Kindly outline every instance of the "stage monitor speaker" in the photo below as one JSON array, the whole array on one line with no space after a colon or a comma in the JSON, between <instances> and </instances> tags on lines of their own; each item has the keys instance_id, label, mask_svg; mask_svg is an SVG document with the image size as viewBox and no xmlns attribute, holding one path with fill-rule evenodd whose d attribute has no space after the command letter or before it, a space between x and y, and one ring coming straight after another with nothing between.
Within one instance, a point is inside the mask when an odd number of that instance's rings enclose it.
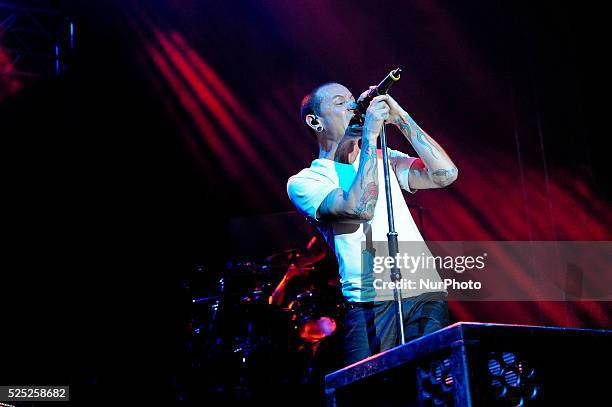
<instances>
[{"instance_id":1,"label":"stage monitor speaker","mask_svg":"<svg viewBox=\"0 0 612 407\"><path fill-rule=\"evenodd\" d=\"M482 406L486 407L505 406L588 406L609 405L612 395L611 361L612 349L612 331L477 323L458 323L376 355L327 375L325 381L327 406L367 406L371 407L396 406Z\"/></svg>"}]
</instances>

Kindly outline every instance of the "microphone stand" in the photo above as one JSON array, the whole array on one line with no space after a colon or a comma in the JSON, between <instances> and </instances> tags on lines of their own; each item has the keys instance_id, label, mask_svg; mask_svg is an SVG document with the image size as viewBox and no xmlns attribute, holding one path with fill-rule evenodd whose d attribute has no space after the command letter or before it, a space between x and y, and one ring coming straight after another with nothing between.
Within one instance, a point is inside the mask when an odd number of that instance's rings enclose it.
<instances>
[{"instance_id":1,"label":"microphone stand","mask_svg":"<svg viewBox=\"0 0 612 407\"><path fill-rule=\"evenodd\" d=\"M395 261L398 253L398 235L395 229L390 180L390 175L388 153L385 129L384 122L381 131L381 144L384 172L385 190L387 207L388 225L389 232L387 233L389 254L394 260L391 272L391 282L399 282L401 278L401 273ZM396 323L400 337L400 345L405 344L402 301L401 291L395 283L393 291L396 311Z\"/></svg>"},{"instance_id":2,"label":"microphone stand","mask_svg":"<svg viewBox=\"0 0 612 407\"><path fill-rule=\"evenodd\" d=\"M398 244L397 233L395 230L390 181L390 175L387 145L384 122L381 131L381 144L383 159L385 187L386 196L389 232L387 233L389 254L396 260L398 252ZM390 72L374 89L371 89L367 96L360 102L358 102L357 113L351 120L356 119L356 122L363 125L363 119L366 109L373 97L387 93L392 84L400 79L402 69L399 67ZM405 344L403 320L403 315L401 290L394 284L394 297L396 308L397 329L400 334L400 344ZM391 278L392 282L399 282L401 278L401 274L394 260L391 272Z\"/></svg>"}]
</instances>

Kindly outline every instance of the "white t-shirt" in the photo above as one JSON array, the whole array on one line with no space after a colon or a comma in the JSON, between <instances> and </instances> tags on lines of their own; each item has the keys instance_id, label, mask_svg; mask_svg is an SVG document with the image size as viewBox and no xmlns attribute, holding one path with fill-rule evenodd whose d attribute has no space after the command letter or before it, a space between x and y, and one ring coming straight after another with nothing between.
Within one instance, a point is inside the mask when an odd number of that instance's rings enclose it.
<instances>
[{"instance_id":1,"label":"white t-shirt","mask_svg":"<svg viewBox=\"0 0 612 407\"><path fill-rule=\"evenodd\" d=\"M326 159L314 159L310 167L289 178L287 188L289 197L299 211L319 229L337 258L341 283L342 293L347 300L354 302L363 302L377 300L393 300L391 290L381 297L380 292L374 294L372 283L375 276L373 272L362 272L362 242L375 241L387 241L388 225L382 152L378 149L378 180L379 194L372 220L364 223L323 222L316 219L317 210L329 193L338 188L348 191L352 184L358 169L360 159L359 155L353 164L345 164ZM412 163L416 158L395 150L389 150L391 192L394 212L395 226L399 242L424 242L402 195L401 188L413 193L408 184L408 172ZM442 290L417 289L409 291L409 296L415 296L423 293ZM439 275L434 271L428 278L440 281Z\"/></svg>"}]
</instances>

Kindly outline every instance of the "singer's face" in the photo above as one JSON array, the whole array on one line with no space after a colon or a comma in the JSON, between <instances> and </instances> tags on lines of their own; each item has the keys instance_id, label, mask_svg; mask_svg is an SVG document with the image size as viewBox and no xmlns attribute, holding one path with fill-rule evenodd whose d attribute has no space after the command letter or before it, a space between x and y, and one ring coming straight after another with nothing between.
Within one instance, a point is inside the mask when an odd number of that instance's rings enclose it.
<instances>
[{"instance_id":1,"label":"singer's face","mask_svg":"<svg viewBox=\"0 0 612 407\"><path fill-rule=\"evenodd\" d=\"M326 131L329 138L339 141L343 137L354 112L350 109L354 106L355 99L349 90L341 84L330 84L320 89L318 94L320 98L320 104L319 109L321 121Z\"/></svg>"}]
</instances>

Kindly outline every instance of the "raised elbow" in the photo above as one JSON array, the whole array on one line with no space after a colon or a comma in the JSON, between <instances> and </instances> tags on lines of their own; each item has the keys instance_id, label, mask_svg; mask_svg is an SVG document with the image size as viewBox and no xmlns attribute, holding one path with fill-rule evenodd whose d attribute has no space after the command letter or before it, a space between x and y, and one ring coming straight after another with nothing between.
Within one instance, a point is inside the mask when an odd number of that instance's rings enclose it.
<instances>
[{"instance_id":1,"label":"raised elbow","mask_svg":"<svg viewBox=\"0 0 612 407\"><path fill-rule=\"evenodd\" d=\"M449 183L448 185L452 184L454 182L458 179L458 168L454 167L452 170L452 173L449 179Z\"/></svg>"},{"instance_id":2,"label":"raised elbow","mask_svg":"<svg viewBox=\"0 0 612 407\"><path fill-rule=\"evenodd\" d=\"M372 220L374 216L374 211L372 210L373 211L368 211L358 212L356 221L357 220L361 222L368 222Z\"/></svg>"},{"instance_id":3,"label":"raised elbow","mask_svg":"<svg viewBox=\"0 0 612 407\"><path fill-rule=\"evenodd\" d=\"M440 169L433 171L431 178L434 183L440 187L444 187L448 186L457 180L458 176L458 168L454 167L449 169Z\"/></svg>"},{"instance_id":4,"label":"raised elbow","mask_svg":"<svg viewBox=\"0 0 612 407\"><path fill-rule=\"evenodd\" d=\"M361 223L368 222L372 220L374 216L374 207L369 206L365 207L358 205L347 205L342 212L338 214L338 219L345 222L356 223Z\"/></svg>"},{"instance_id":5,"label":"raised elbow","mask_svg":"<svg viewBox=\"0 0 612 407\"><path fill-rule=\"evenodd\" d=\"M379 190L375 189L370 191L366 191L356 202L348 202L347 208L348 216L352 218L358 222L367 222L372 220L374 216L375 209L378 197L378 191Z\"/></svg>"},{"instance_id":6,"label":"raised elbow","mask_svg":"<svg viewBox=\"0 0 612 407\"><path fill-rule=\"evenodd\" d=\"M370 221L373 219L376 200L376 196L373 196L368 199L357 199L350 197L348 193L339 189L323 201L317 212L317 219L321 221L346 222L351 223L361 223Z\"/></svg>"},{"instance_id":7,"label":"raised elbow","mask_svg":"<svg viewBox=\"0 0 612 407\"><path fill-rule=\"evenodd\" d=\"M339 222L342 223L363 223L368 222L372 220L374 215L373 211L366 211L368 210L361 211L354 208L350 209L347 209L340 211L326 214L325 216L320 215L318 216L319 220Z\"/></svg>"}]
</instances>

